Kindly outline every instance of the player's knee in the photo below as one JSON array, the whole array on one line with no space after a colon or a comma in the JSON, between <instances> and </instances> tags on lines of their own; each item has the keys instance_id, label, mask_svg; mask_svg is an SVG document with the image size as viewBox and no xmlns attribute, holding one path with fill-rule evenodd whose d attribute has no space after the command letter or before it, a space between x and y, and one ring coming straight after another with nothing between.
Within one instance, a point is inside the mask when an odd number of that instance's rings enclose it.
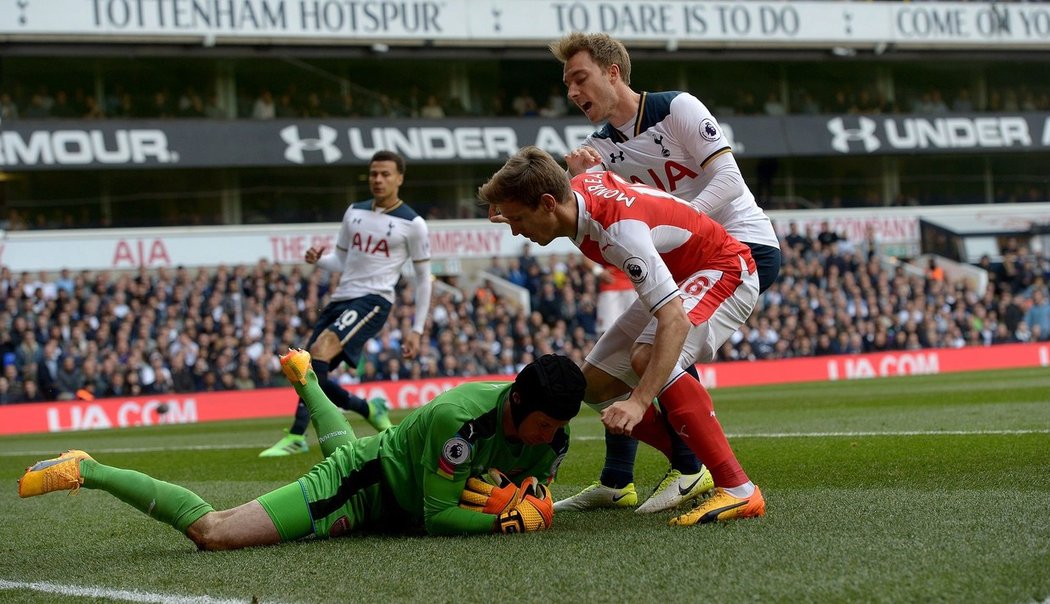
<instances>
[{"instance_id":1,"label":"player's knee","mask_svg":"<svg viewBox=\"0 0 1050 604\"><path fill-rule=\"evenodd\" d=\"M218 518L219 514L214 511L203 516L188 527L185 534L196 545L199 550L206 551L214 551L221 548L217 547L218 542L217 537L218 533L217 526L219 523Z\"/></svg>"},{"instance_id":2,"label":"player's knee","mask_svg":"<svg viewBox=\"0 0 1050 604\"><path fill-rule=\"evenodd\" d=\"M330 332L326 332L309 347L309 352L314 359L325 361L329 361L337 355L341 351L341 347L338 338Z\"/></svg>"},{"instance_id":3,"label":"player's knee","mask_svg":"<svg viewBox=\"0 0 1050 604\"><path fill-rule=\"evenodd\" d=\"M592 405L604 402L617 397L630 390L624 383L610 375L603 370L584 362L582 369L586 383L584 402Z\"/></svg>"},{"instance_id":4,"label":"player's knee","mask_svg":"<svg viewBox=\"0 0 1050 604\"><path fill-rule=\"evenodd\" d=\"M651 356L651 345L636 345L632 348L631 359L632 368L636 374L640 376L643 375L649 363Z\"/></svg>"},{"instance_id":5,"label":"player's knee","mask_svg":"<svg viewBox=\"0 0 1050 604\"><path fill-rule=\"evenodd\" d=\"M195 522L187 529L186 536L192 540L200 551L218 551L234 548L230 533L231 523L227 522L227 515L223 512L210 512Z\"/></svg>"}]
</instances>

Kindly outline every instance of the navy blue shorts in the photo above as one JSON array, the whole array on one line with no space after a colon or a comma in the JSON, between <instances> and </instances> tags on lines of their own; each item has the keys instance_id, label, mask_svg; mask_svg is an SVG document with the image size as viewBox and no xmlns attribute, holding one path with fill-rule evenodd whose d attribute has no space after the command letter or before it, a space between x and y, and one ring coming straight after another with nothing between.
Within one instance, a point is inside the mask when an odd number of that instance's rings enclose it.
<instances>
[{"instance_id":1,"label":"navy blue shorts","mask_svg":"<svg viewBox=\"0 0 1050 604\"><path fill-rule=\"evenodd\" d=\"M759 279L759 292L762 293L772 285L776 280L780 271L782 260L781 252L778 248L762 244L750 243L745 243L751 250L752 256L755 262Z\"/></svg>"},{"instance_id":2,"label":"navy blue shorts","mask_svg":"<svg viewBox=\"0 0 1050 604\"><path fill-rule=\"evenodd\" d=\"M342 345L342 359L338 356L330 362L330 367L337 367L341 359L355 369L362 350L366 342L380 331L385 323L393 305L381 296L372 294L363 297L342 301L331 302L322 311L307 346L308 349L326 329L336 334Z\"/></svg>"}]
</instances>

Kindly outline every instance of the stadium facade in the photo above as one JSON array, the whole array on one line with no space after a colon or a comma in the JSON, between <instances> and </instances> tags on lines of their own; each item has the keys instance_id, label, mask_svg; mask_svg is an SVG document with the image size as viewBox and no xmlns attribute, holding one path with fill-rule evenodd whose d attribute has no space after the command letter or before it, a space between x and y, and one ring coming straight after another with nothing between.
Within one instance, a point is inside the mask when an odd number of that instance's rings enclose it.
<instances>
[{"instance_id":1,"label":"stadium facade","mask_svg":"<svg viewBox=\"0 0 1050 604\"><path fill-rule=\"evenodd\" d=\"M0 122L0 197L9 228L130 227L304 223L335 220L348 202L369 197L361 169L376 148L394 148L411 160L404 197L433 218L478 218L473 191L518 146L535 143L556 154L573 148L592 128L580 115L547 99L564 95L559 68L545 44L573 30L606 31L625 41L632 54L635 89L688 89L709 104L729 134L746 178L767 210L784 210L1042 202L1050 198L1050 6L1038 3L754 2L590 2L463 0L432 1L258 0L0 0L0 92L16 109ZM255 114L257 100L272 96L273 114ZM439 102L442 117L424 110L430 95ZM58 93L76 108L56 111ZM533 107L516 105L522 96L533 98ZM280 111L283 95L293 103Z\"/></svg>"}]
</instances>

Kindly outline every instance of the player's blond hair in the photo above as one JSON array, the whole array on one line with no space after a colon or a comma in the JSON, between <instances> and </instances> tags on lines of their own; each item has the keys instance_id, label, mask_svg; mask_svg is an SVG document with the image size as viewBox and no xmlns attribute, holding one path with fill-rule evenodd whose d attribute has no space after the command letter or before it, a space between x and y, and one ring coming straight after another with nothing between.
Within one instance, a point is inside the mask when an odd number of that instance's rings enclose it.
<instances>
[{"instance_id":1,"label":"player's blond hair","mask_svg":"<svg viewBox=\"0 0 1050 604\"><path fill-rule=\"evenodd\" d=\"M604 33L595 33L587 34L579 32L573 32L552 43L548 47L554 56L563 64L580 52L589 52L591 56L603 71L607 71L611 65L618 65L620 72L620 76L625 84L630 85L631 63L629 55L623 44Z\"/></svg>"},{"instance_id":2,"label":"player's blond hair","mask_svg":"<svg viewBox=\"0 0 1050 604\"><path fill-rule=\"evenodd\" d=\"M500 204L504 202L517 202L533 209L539 206L542 194L552 194L559 204L571 198L570 182L564 169L545 151L535 146L528 146L522 148L512 156L507 161L488 181L478 189L478 196L482 203L493 204Z\"/></svg>"}]
</instances>

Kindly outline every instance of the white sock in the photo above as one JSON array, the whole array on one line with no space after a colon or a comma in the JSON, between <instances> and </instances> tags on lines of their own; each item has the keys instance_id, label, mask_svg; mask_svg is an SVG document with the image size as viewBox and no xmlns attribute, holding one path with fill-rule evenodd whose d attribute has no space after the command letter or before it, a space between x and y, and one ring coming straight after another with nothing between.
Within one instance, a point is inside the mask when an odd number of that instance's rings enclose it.
<instances>
[{"instance_id":1,"label":"white sock","mask_svg":"<svg viewBox=\"0 0 1050 604\"><path fill-rule=\"evenodd\" d=\"M755 490L755 485L750 480L744 484L734 487L724 489L727 493L736 498L741 499L745 499L751 496Z\"/></svg>"}]
</instances>

